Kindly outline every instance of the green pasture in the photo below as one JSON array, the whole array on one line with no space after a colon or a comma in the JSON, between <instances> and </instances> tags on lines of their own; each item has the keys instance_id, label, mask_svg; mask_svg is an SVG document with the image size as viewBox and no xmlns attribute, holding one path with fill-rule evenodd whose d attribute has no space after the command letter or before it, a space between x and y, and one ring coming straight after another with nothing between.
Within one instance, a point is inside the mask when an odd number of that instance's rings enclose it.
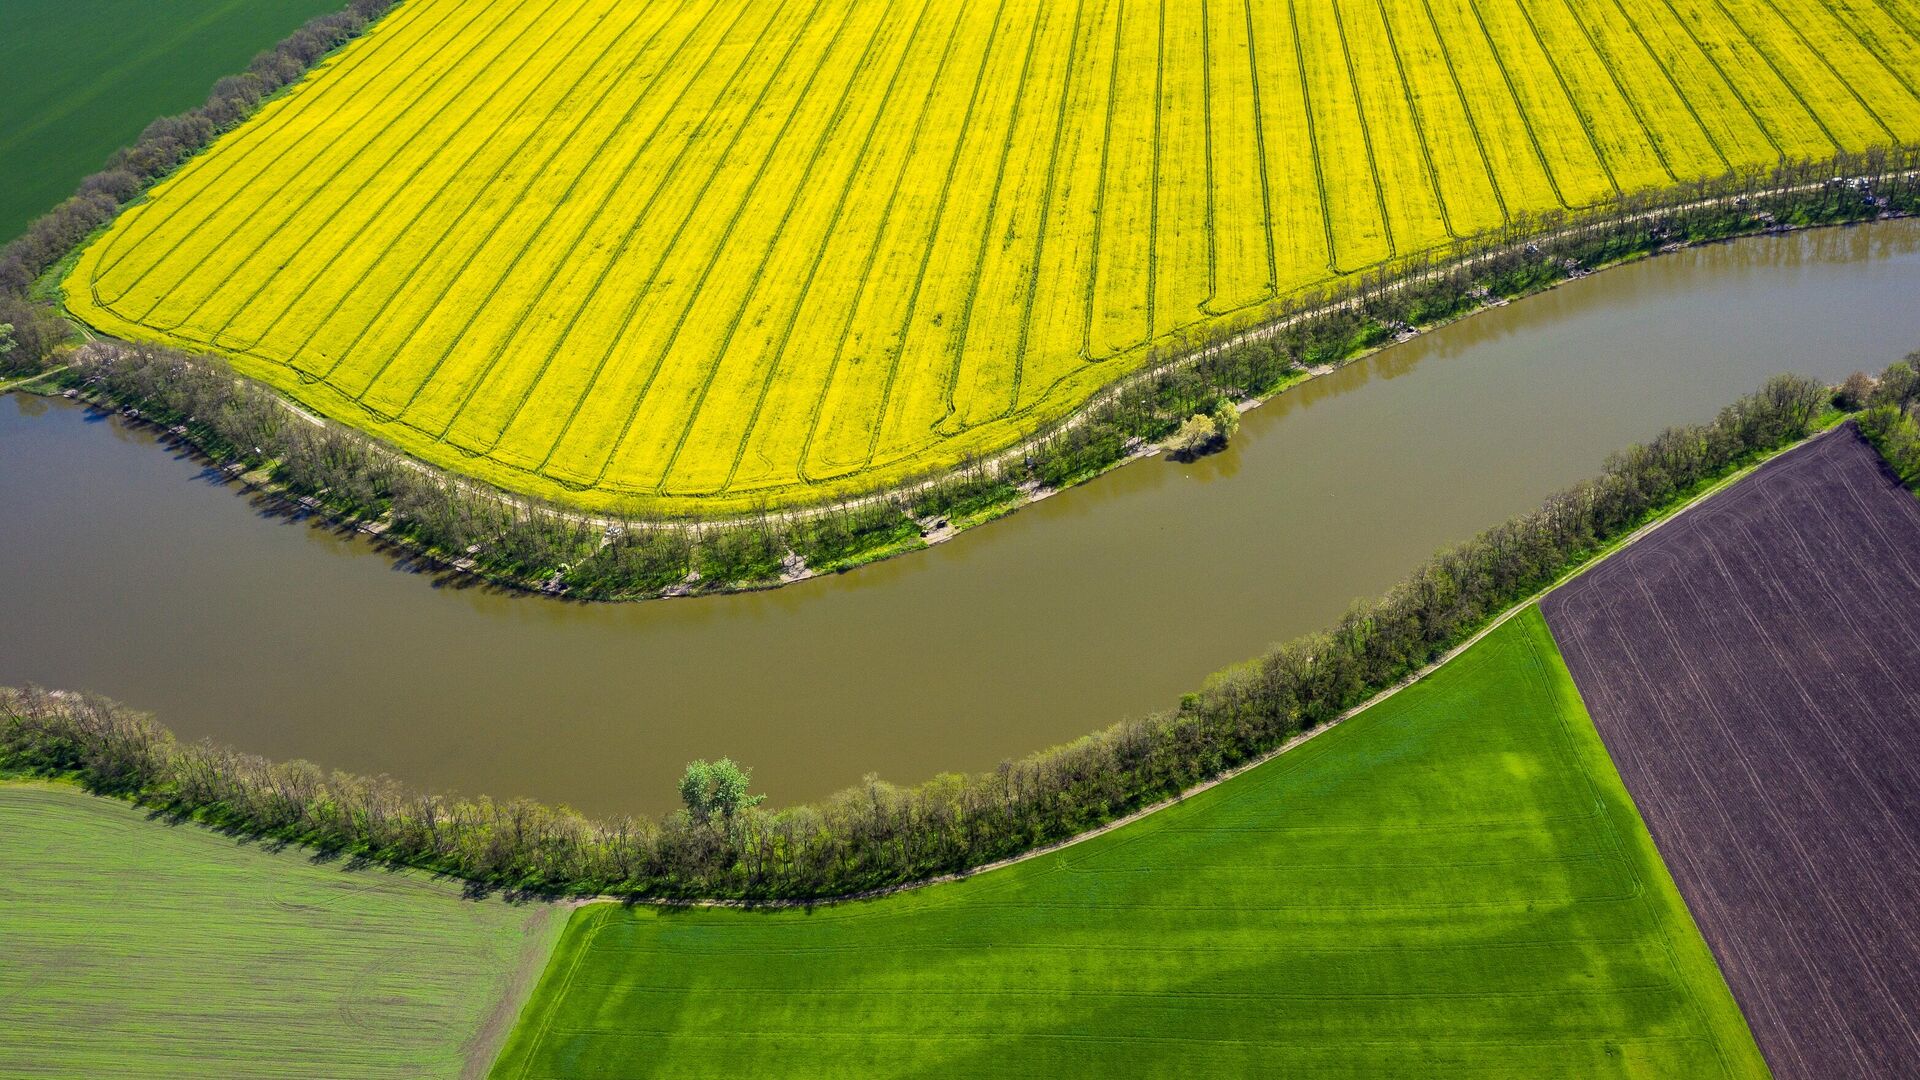
<instances>
[{"instance_id":1,"label":"green pasture","mask_svg":"<svg viewBox=\"0 0 1920 1080\"><path fill-rule=\"evenodd\" d=\"M407 1077L472 1075L483 1068L560 924L546 905L463 900L458 886L413 873L345 868L299 848L273 852L202 827L157 822L125 803L53 784L0 784L0 1077Z\"/></svg>"},{"instance_id":2,"label":"green pasture","mask_svg":"<svg viewBox=\"0 0 1920 1080\"><path fill-rule=\"evenodd\" d=\"M495 1077L1018 1075L1460 1077L1765 1075L1750 1034L1607 757L1537 611L1527 610L1425 681L1266 765L1142 821L1060 852L956 883L856 904L776 911L590 906L577 911L493 1073Z\"/></svg>"},{"instance_id":3,"label":"green pasture","mask_svg":"<svg viewBox=\"0 0 1920 1080\"><path fill-rule=\"evenodd\" d=\"M111 152L133 141L152 119L199 105L216 79L244 70L249 61L311 17L344 7L344 0L7 0L0 4L0 244L18 234L30 220L69 195L80 178L100 168Z\"/></svg>"}]
</instances>

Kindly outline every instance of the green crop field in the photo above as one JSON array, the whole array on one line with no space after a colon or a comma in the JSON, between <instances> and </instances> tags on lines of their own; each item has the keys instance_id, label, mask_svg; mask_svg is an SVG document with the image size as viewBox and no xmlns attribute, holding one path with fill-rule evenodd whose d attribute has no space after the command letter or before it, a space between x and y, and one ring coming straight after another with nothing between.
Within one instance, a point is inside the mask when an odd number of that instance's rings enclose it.
<instances>
[{"instance_id":1,"label":"green crop field","mask_svg":"<svg viewBox=\"0 0 1920 1080\"><path fill-rule=\"evenodd\" d=\"M546 955L560 923L547 906L461 900L459 886L387 870L347 871L298 849L273 854L197 826L156 824L125 803L50 784L0 784L0 1076L410 1077L473 1074L510 1018L529 971Z\"/></svg>"},{"instance_id":2,"label":"green crop field","mask_svg":"<svg viewBox=\"0 0 1920 1080\"><path fill-rule=\"evenodd\" d=\"M16 234L33 218L70 194L79 178L98 169L115 149L132 142L151 119L199 105L215 80L244 69L250 59L311 17L341 7L339 0L139 0L8 0L0 6L0 243Z\"/></svg>"},{"instance_id":3,"label":"green crop field","mask_svg":"<svg viewBox=\"0 0 1920 1080\"><path fill-rule=\"evenodd\" d=\"M494 1077L996 1075L1632 1076L1697 1078L1766 1075L1745 1024L1611 765L1537 611L1526 611L1425 681L1271 762L1140 822L1053 854L956 883L844 906L772 912L586 906L577 912L495 1070Z\"/></svg>"},{"instance_id":4,"label":"green crop field","mask_svg":"<svg viewBox=\"0 0 1920 1080\"><path fill-rule=\"evenodd\" d=\"M1920 139L1920 5L1913 0L1081 0L666 0L405 0L369 33L150 194L86 253L66 283L73 312L109 333L215 351L314 409L387 438L422 458L518 490L604 510L700 514L826 499L951 466L1060 418L1176 336L1250 324L1302 291L1532 214L1764 164Z\"/></svg>"}]
</instances>

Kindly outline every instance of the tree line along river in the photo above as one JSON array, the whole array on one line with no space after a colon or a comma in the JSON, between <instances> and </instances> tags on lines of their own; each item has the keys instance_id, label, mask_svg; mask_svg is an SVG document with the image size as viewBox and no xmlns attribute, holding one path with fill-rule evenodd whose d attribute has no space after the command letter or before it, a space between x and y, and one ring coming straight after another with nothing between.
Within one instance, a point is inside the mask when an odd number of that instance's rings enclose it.
<instances>
[{"instance_id":1,"label":"tree line along river","mask_svg":"<svg viewBox=\"0 0 1920 1080\"><path fill-rule=\"evenodd\" d=\"M1605 272L1425 335L1304 385L1249 414L1233 447L1195 462L1142 461L924 552L773 592L620 605L588 605L499 592L408 573L357 537L259 512L192 461L156 448L150 435L61 401L9 395L0 410L0 682L96 689L152 711L180 734L460 793L534 797L598 814L665 810L686 760L728 754L747 763L775 804L821 796L870 772L907 784L944 770L979 769L1171 702L1214 670L1333 620L1351 601L1380 592L1426 556L1595 471L1608 451L1710 412L1782 369L1834 380L1920 346L1920 222L1892 222L1712 245Z\"/></svg>"}]
</instances>

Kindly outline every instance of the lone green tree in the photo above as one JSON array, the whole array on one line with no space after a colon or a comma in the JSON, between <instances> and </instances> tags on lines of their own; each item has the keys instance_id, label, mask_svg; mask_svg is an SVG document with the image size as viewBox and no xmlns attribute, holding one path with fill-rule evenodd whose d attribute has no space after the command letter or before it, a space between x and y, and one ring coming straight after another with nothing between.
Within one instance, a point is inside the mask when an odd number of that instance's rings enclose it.
<instances>
[{"instance_id":1,"label":"lone green tree","mask_svg":"<svg viewBox=\"0 0 1920 1080\"><path fill-rule=\"evenodd\" d=\"M14 326L10 323L0 322L0 363L5 363L5 357L14 351L16 344L14 337Z\"/></svg>"},{"instance_id":2,"label":"lone green tree","mask_svg":"<svg viewBox=\"0 0 1920 1080\"><path fill-rule=\"evenodd\" d=\"M1218 432L1214 419L1203 413L1196 413L1181 424L1170 440L1170 447L1176 456L1190 458L1198 455L1212 445L1218 437Z\"/></svg>"},{"instance_id":3,"label":"lone green tree","mask_svg":"<svg viewBox=\"0 0 1920 1080\"><path fill-rule=\"evenodd\" d=\"M742 767L729 758L724 757L716 761L697 760L689 763L679 785L680 794L691 816L704 825L716 817L730 823L738 811L758 805L765 796L749 794L750 770Z\"/></svg>"}]
</instances>

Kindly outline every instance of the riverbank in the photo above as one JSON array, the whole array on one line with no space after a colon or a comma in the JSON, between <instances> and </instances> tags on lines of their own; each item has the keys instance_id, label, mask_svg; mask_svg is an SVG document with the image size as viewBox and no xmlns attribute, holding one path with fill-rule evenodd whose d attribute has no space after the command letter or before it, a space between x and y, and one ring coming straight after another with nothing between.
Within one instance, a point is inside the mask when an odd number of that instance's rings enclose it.
<instances>
[{"instance_id":1,"label":"riverbank","mask_svg":"<svg viewBox=\"0 0 1920 1080\"><path fill-rule=\"evenodd\" d=\"M160 808L227 827L441 871L500 886L545 891L683 899L816 900L901 885L990 863L1072 837L1181 793L1331 722L1422 671L1521 602L1635 534L1645 524L1693 502L1726 477L1836 421L1818 382L1782 376L1723 410L1711 424L1678 428L1610 460L1606 473L1433 558L1380 600L1351 611L1333 627L1216 675L1172 712L1121 723L985 773L946 776L901 790L873 779L814 805L728 820L724 829L676 814L658 822L624 819L609 825L527 801L449 800L320 770L304 763L280 764L206 744L187 745L108 701L17 692L7 695L0 749L10 767L83 776L95 787L139 796Z\"/></svg>"},{"instance_id":2,"label":"riverbank","mask_svg":"<svg viewBox=\"0 0 1920 1080\"><path fill-rule=\"evenodd\" d=\"M215 471L155 444L154 433L54 397L1 398L0 559L9 621L36 627L0 656L0 684L90 687L170 717L183 735L450 790L562 800L598 817L670 809L680 765L728 754L749 764L775 804L817 799L872 772L901 781L955 767L974 771L1177 699L1220 663L1334 622L1355 599L1379 594L1427 556L1593 472L1609 452L1672 423L1702 420L1774 371L1793 370L1836 384L1857 368L1876 370L1919 343L1920 222L1910 220L1738 241L1647 260L1469 319L1308 382L1250 413L1228 449L1196 460L1126 468L917 555L780 589L666 604L581 604L486 587L471 577L391 562L358 534L237 498Z\"/></svg>"},{"instance_id":3,"label":"riverbank","mask_svg":"<svg viewBox=\"0 0 1920 1080\"><path fill-rule=\"evenodd\" d=\"M1056 429L958 475L808 510L692 523L611 519L526 501L420 463L363 435L325 422L266 389L239 395L249 409L278 408L315 430L285 446L260 445L192 418L234 410L166 400L176 376L140 390L100 377L99 368L150 354L113 343L93 343L76 352L58 390L155 426L290 515L316 515L374 538L396 559L508 588L588 600L628 600L765 590L851 569L931 546L1140 459L1165 455L1167 438L1186 415L1230 405L1244 413L1357 360L1516 299L1659 253L1747 235L1908 216L1920 198L1913 173L1843 181L1832 178L1616 212L1475 251L1449 263L1417 267L1216 343L1199 345L1114 385ZM444 521L424 521L389 490L398 484ZM176 370L205 361L168 357ZM312 459L291 468L288 456L303 451Z\"/></svg>"}]
</instances>

